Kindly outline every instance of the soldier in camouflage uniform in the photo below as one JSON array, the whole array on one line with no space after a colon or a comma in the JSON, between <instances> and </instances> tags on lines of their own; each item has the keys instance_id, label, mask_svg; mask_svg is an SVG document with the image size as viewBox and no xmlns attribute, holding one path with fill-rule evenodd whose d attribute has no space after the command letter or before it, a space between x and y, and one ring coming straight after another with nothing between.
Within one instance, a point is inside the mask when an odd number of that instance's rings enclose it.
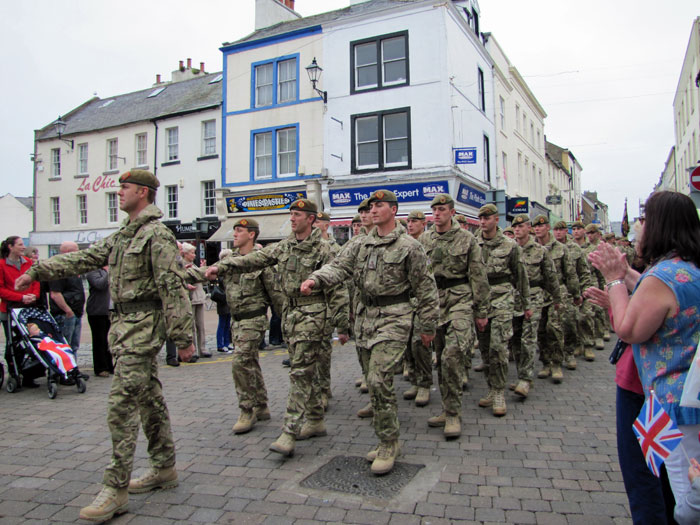
<instances>
[{"instance_id":1,"label":"soldier in camouflage uniform","mask_svg":"<svg viewBox=\"0 0 700 525\"><path fill-rule=\"evenodd\" d=\"M432 384L431 350L424 345L420 337L421 332L420 321L416 313L418 306L416 297L411 297L410 303L414 310L412 322L411 334L408 347L404 357L404 361L408 373L408 377L411 387L403 393L404 399L411 400L415 399L415 404L420 407L428 405L430 398L430 388ZM425 230L426 219L423 212L415 210L410 212L407 218L408 234L418 241Z\"/></svg>"},{"instance_id":2,"label":"soldier in camouflage uniform","mask_svg":"<svg viewBox=\"0 0 700 525\"><path fill-rule=\"evenodd\" d=\"M317 379L320 385L321 389L322 404L325 411L328 406L328 400L332 397L331 388L331 369L332 347L332 335L335 327L331 324L327 323L326 328L326 335L323 340L323 348L318 362ZM329 244L333 258L339 253L341 248L334 237L327 232L330 226L330 214L323 212L318 212L316 226L321 232L321 236L324 241ZM334 319L337 313L330 310L327 315L329 319ZM349 305L343 305L349 312ZM348 331L349 329L349 318L348 320Z\"/></svg>"},{"instance_id":3,"label":"soldier in camouflage uniform","mask_svg":"<svg viewBox=\"0 0 700 525\"><path fill-rule=\"evenodd\" d=\"M607 313L604 309L592 303L592 308L594 315L594 334L595 348L598 350L604 350L604 337L608 322ZM585 229L588 240L588 246L583 250L587 258L591 252L596 250L601 240L601 234L596 224L588 224ZM605 290L605 280L601 272L591 265L591 269L595 286L600 289Z\"/></svg>"},{"instance_id":4,"label":"soldier in camouflage uniform","mask_svg":"<svg viewBox=\"0 0 700 525\"><path fill-rule=\"evenodd\" d=\"M551 304L560 305L562 301L558 278L553 262L547 250L535 242L528 233L531 225L529 216L525 214L519 214L512 220L512 227L516 241L521 249L521 259L527 272L530 292L530 309L532 313L530 318L526 319L524 314L514 316L512 345L518 374L518 383L510 385L510 389L517 395L523 398L528 397L534 376L535 354L538 342L538 328L543 308Z\"/></svg>"},{"instance_id":5,"label":"soldier in camouflage uniform","mask_svg":"<svg viewBox=\"0 0 700 525\"><path fill-rule=\"evenodd\" d=\"M193 354L191 309L184 285L184 274L177 260L178 252L174 235L159 220L163 213L153 204L159 182L152 173L141 170L133 170L120 176L119 205L129 216L118 231L87 249L54 257L34 264L29 271L16 281L18 290L34 280L48 281L85 273L109 265L109 287L114 306L108 338L110 350L115 358L115 373L109 396L107 419L113 443L112 461L104 474L102 490L90 506L80 509L80 519L102 522L128 510L128 492L135 493L176 486L175 451L168 412L157 373L156 357L167 337L175 341L181 360L188 361ZM140 420L147 438L151 468L144 476L130 481Z\"/></svg>"},{"instance_id":6,"label":"soldier in camouflage uniform","mask_svg":"<svg viewBox=\"0 0 700 525\"><path fill-rule=\"evenodd\" d=\"M266 420L270 418L267 393L258 358L258 351L267 326L267 314L268 306L272 305L275 311L282 311L283 297L275 290L275 276L271 267L248 273L240 273L227 270L220 261L217 274L224 284L227 302L231 311L234 348L232 363L232 375L238 399L240 412L239 417L232 430L238 435L250 431L258 420ZM228 257L240 257L256 251L255 242L260 232L259 225L254 219L240 218L234 224L233 230L234 252Z\"/></svg>"},{"instance_id":7,"label":"soldier in camouflage uniform","mask_svg":"<svg viewBox=\"0 0 700 525\"><path fill-rule=\"evenodd\" d=\"M461 436L461 400L465 362L470 363L472 346L475 338L474 329L474 317L480 331L485 330L488 320L490 291L486 268L483 262L480 248L474 235L460 227L458 222L452 219L455 213L453 198L447 194L437 194L431 203L434 224L420 239L428 255L439 292L440 306L440 317L434 345L438 364L438 379L442 400L442 414L428 419L428 425L434 427L444 427L443 432L446 439Z\"/></svg>"},{"instance_id":8,"label":"soldier in camouflage uniform","mask_svg":"<svg viewBox=\"0 0 700 525\"><path fill-rule=\"evenodd\" d=\"M528 320L532 313L529 307L530 294L526 271L521 259L520 249L514 241L505 237L498 226L498 210L494 204L486 204L479 209L479 216L481 228L478 232L477 239L488 274L488 279L491 290L491 307L488 315L489 321L484 330L477 332L482 358L487 359L487 380L489 388L487 396L479 400L479 407L492 407L493 416L504 416L507 410L504 392L508 369L508 340L512 337L514 300L513 288L517 289L521 297L524 314Z\"/></svg>"},{"instance_id":9,"label":"soldier in camouflage uniform","mask_svg":"<svg viewBox=\"0 0 700 525\"><path fill-rule=\"evenodd\" d=\"M358 233L353 240L359 240L360 237L367 235L373 227L368 199L364 199L358 207L358 213L361 225ZM361 393L368 393L369 391L366 379L367 373L366 367L367 363L362 359L363 349L359 344L356 337L356 349L362 372L362 378L358 379L355 384L360 388ZM349 292L351 295L351 302L353 306L351 310L351 320L354 329L354 323L358 316L357 310L363 309L364 307L359 300L354 282L348 279L349 287ZM361 418L373 417L372 405L370 400L367 405L358 411L357 416Z\"/></svg>"},{"instance_id":10,"label":"soldier in camouflage uniform","mask_svg":"<svg viewBox=\"0 0 700 525\"><path fill-rule=\"evenodd\" d=\"M423 343L427 347L434 337L438 313L438 296L434 279L429 270L426 254L420 243L406 234L395 218L398 207L396 196L388 190L378 190L370 196L371 215L375 228L357 242L347 244L333 262L316 271L302 284L301 293L306 294L337 285L352 277L363 308L356 311L356 340L363 349L363 357L367 362L367 377L374 414L374 427L381 444L367 455L372 462L371 471L376 474L383 474L392 470L398 451L399 427L393 381L394 368L401 360L408 344L413 312L409 299L412 294L417 298Z\"/></svg>"},{"instance_id":11,"label":"soldier in camouflage uniform","mask_svg":"<svg viewBox=\"0 0 700 525\"><path fill-rule=\"evenodd\" d=\"M595 360L595 316L594 309L595 305L585 298L580 308L579 328L584 345L584 358L589 361ZM585 225L579 220L572 223L572 236L573 242L577 244L581 250L582 254L582 259L586 264L591 275L590 286L598 286L598 281L596 273L597 271L590 263L587 258L589 244L586 239L585 234Z\"/></svg>"},{"instance_id":12,"label":"soldier in camouflage uniform","mask_svg":"<svg viewBox=\"0 0 700 525\"><path fill-rule=\"evenodd\" d=\"M592 339L587 340L585 336L589 331L582 325L589 321L584 314L584 304L583 299L581 303L577 305L572 300L565 304L564 334L565 340L565 367L570 370L575 370L577 366L575 357L583 355L586 360L590 361L594 360L593 343ZM593 283L589 265L579 245L567 235L568 228L566 222L560 221L554 225L554 238L567 247L580 284L581 293Z\"/></svg>"},{"instance_id":13,"label":"soldier in camouflage uniform","mask_svg":"<svg viewBox=\"0 0 700 525\"><path fill-rule=\"evenodd\" d=\"M207 278L214 279L220 270L224 274L253 272L277 265L285 300L283 311L284 332L288 342L291 368L286 414L281 435L269 448L273 451L288 456L293 455L297 436L301 439L326 435L320 385L316 382L317 365L327 331L326 323L337 326L341 343L347 342L347 293L344 287L334 288L325 293L321 290L305 298L299 295L299 286L316 269L333 259L330 247L321 237L321 231L313 227L317 212L316 204L306 199L299 199L290 205L290 218L292 234L284 240L240 257L229 257L207 270ZM337 319L327 319L328 311L338 312ZM336 301L345 306L335 306Z\"/></svg>"},{"instance_id":14,"label":"soldier in camouflage uniform","mask_svg":"<svg viewBox=\"0 0 700 525\"><path fill-rule=\"evenodd\" d=\"M469 225L467 219L464 215L460 214L456 214L454 218L459 224L461 228L469 230Z\"/></svg>"},{"instance_id":15,"label":"soldier in camouflage uniform","mask_svg":"<svg viewBox=\"0 0 700 525\"><path fill-rule=\"evenodd\" d=\"M561 383L563 379L563 373L561 368L564 358L564 339L563 324L565 323L566 309L572 300L576 305L581 304L580 285L573 262L565 245L558 243L550 232L549 218L545 215L538 215L533 222L537 242L548 250L557 271L563 302L562 307L558 310L551 305L544 308L538 331L538 338L543 366L542 370L538 374L539 379L551 377L555 384Z\"/></svg>"}]
</instances>

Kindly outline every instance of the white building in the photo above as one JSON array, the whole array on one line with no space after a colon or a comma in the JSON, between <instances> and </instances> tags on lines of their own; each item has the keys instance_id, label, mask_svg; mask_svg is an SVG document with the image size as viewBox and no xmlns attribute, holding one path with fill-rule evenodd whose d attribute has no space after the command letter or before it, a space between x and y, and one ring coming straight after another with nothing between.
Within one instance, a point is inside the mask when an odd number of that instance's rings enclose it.
<instances>
[{"instance_id":1,"label":"white building","mask_svg":"<svg viewBox=\"0 0 700 525\"><path fill-rule=\"evenodd\" d=\"M21 236L27 246L29 242L29 235L33 228L33 197L16 197L8 193L0 198L0 241L12 236Z\"/></svg>"},{"instance_id":2,"label":"white building","mask_svg":"<svg viewBox=\"0 0 700 525\"><path fill-rule=\"evenodd\" d=\"M513 206L518 204L517 208L506 209L509 216L519 213L529 213L533 216L549 210L545 205L546 198L550 195L550 191L545 154L544 120L547 114L517 69L510 61L492 33L484 33L486 48L494 62L494 93L495 121L497 137L496 144L496 187L504 190Z\"/></svg>"},{"instance_id":3,"label":"white building","mask_svg":"<svg viewBox=\"0 0 700 525\"><path fill-rule=\"evenodd\" d=\"M688 194L690 192L689 177L691 170L700 165L700 93L700 16L694 20L674 99L675 159L676 178L673 187L668 188Z\"/></svg>"},{"instance_id":4,"label":"white building","mask_svg":"<svg viewBox=\"0 0 700 525\"><path fill-rule=\"evenodd\" d=\"M547 187L550 203L550 220L556 221L563 220L571 222L577 219L581 212L581 178L582 168L571 151L549 142L545 137L546 163L545 183Z\"/></svg>"},{"instance_id":5,"label":"white building","mask_svg":"<svg viewBox=\"0 0 700 525\"><path fill-rule=\"evenodd\" d=\"M224 157L220 203L230 218L245 213L262 219L261 239L281 238L286 232L287 209L294 197L304 195L316 201L331 214L336 231L346 228L361 201L377 188L388 188L398 193L401 216L414 209L429 211L429 204L436 193L447 192L455 198L457 210L476 222L477 212L495 182L492 62L479 37L479 7L475 0L450 2L381 0L353 1L347 8L301 19L291 9L272 0L258 0L255 7L276 8L289 21L259 29L249 37L224 46ZM304 70L315 59L324 72L314 91Z\"/></svg>"},{"instance_id":6,"label":"white building","mask_svg":"<svg viewBox=\"0 0 700 525\"><path fill-rule=\"evenodd\" d=\"M678 185L676 154L675 146L672 146L664 165L664 169L661 174L659 181L653 191L670 190L677 191Z\"/></svg>"},{"instance_id":7,"label":"white building","mask_svg":"<svg viewBox=\"0 0 700 525\"><path fill-rule=\"evenodd\" d=\"M181 239L193 241L206 238L218 228L215 188L220 175L221 97L221 73L206 74L202 66L193 69L189 58L186 67L182 61L169 82L161 82L158 74L156 84L146 89L102 99L94 98L66 114L60 120L66 125L59 138L56 121L35 132L34 185L36 204L35 228L30 237L31 244L39 247L42 256L55 253L61 242L71 240L84 247L114 232L125 217L118 207L118 179L120 174L134 168L150 170L155 173L161 183L155 203L164 213L163 219Z\"/></svg>"}]
</instances>

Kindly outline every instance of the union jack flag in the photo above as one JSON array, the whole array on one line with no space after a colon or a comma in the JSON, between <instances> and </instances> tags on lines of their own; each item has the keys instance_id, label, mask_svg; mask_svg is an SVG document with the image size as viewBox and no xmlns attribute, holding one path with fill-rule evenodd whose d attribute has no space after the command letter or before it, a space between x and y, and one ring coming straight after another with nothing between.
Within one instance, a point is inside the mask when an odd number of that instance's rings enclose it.
<instances>
[{"instance_id":1,"label":"union jack flag","mask_svg":"<svg viewBox=\"0 0 700 525\"><path fill-rule=\"evenodd\" d=\"M664 409L653 391L650 397L646 399L638 417L633 424L633 430L636 435L649 468L655 476L660 477L659 469L665 460L681 442L683 435Z\"/></svg>"}]
</instances>

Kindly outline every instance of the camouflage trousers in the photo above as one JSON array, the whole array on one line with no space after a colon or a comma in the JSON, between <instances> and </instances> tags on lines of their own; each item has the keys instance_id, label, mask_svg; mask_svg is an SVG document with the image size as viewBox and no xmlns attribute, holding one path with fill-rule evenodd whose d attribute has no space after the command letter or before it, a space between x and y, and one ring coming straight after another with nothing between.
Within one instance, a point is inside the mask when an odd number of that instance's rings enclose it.
<instances>
[{"instance_id":1,"label":"camouflage trousers","mask_svg":"<svg viewBox=\"0 0 700 525\"><path fill-rule=\"evenodd\" d=\"M536 350L538 342L538 328L540 321L542 309L538 307L531 307L532 315L529 319L525 319L524 315L513 317L513 336L511 340L513 353L516 365L518 379L531 382L534 377L534 367Z\"/></svg>"},{"instance_id":2,"label":"camouflage trousers","mask_svg":"<svg viewBox=\"0 0 700 525\"><path fill-rule=\"evenodd\" d=\"M593 347L595 343L594 340L594 315L592 303L585 300L579 308L578 306L577 319L578 330L580 335L581 343L584 347Z\"/></svg>"},{"instance_id":3,"label":"camouflage trousers","mask_svg":"<svg viewBox=\"0 0 700 525\"><path fill-rule=\"evenodd\" d=\"M474 340L473 317L470 312L466 315L460 316L455 315L451 321L441 326L437 330L434 342L438 368L438 383L440 388L443 409L448 416L461 415L462 399L462 384L465 372L464 367L466 356L471 350Z\"/></svg>"},{"instance_id":4,"label":"camouflage trousers","mask_svg":"<svg viewBox=\"0 0 700 525\"><path fill-rule=\"evenodd\" d=\"M283 432L295 435L299 433L304 420L314 421L323 420L324 414L321 398L321 390L320 385L316 379L317 365L323 346L321 340L315 341L304 341L290 342L288 349L290 361L290 384L283 427Z\"/></svg>"},{"instance_id":5,"label":"camouflage trousers","mask_svg":"<svg viewBox=\"0 0 700 525\"><path fill-rule=\"evenodd\" d=\"M578 331L578 325L577 321L578 313L578 307L574 305L572 299L567 296L560 308L560 313L561 323L564 335L564 355L567 357L573 356L575 349L581 345L581 337Z\"/></svg>"},{"instance_id":6,"label":"camouflage trousers","mask_svg":"<svg viewBox=\"0 0 700 525\"><path fill-rule=\"evenodd\" d=\"M115 370L108 401L107 420L111 435L113 451L111 461L104 474L103 484L115 488L123 488L128 486L131 475L140 422L148 442L148 452L151 464L155 468L162 469L175 465L175 450L168 411L162 392L162 386L157 376L157 364L155 356L121 355L116 361Z\"/></svg>"},{"instance_id":7,"label":"camouflage trousers","mask_svg":"<svg viewBox=\"0 0 700 525\"><path fill-rule=\"evenodd\" d=\"M597 339L603 338L604 333L608 328L609 321L608 316L606 310L596 305L593 305L594 319L594 334Z\"/></svg>"},{"instance_id":8,"label":"camouflage trousers","mask_svg":"<svg viewBox=\"0 0 700 525\"><path fill-rule=\"evenodd\" d=\"M377 343L369 350L363 350L363 358L368 362L367 382L374 414L373 421L375 432L380 441L391 441L399 438L399 424L397 410L397 402L393 384L394 372L395 367L402 361L406 348L405 342L399 341L382 341Z\"/></svg>"},{"instance_id":9,"label":"camouflage trousers","mask_svg":"<svg viewBox=\"0 0 700 525\"><path fill-rule=\"evenodd\" d=\"M486 365L486 374L488 386L492 389L501 390L505 388L508 370L508 349L507 344L513 333L512 315L511 311L503 312L498 311L494 316L489 318L488 323L483 332L477 331L480 351Z\"/></svg>"},{"instance_id":10,"label":"camouflage trousers","mask_svg":"<svg viewBox=\"0 0 700 525\"><path fill-rule=\"evenodd\" d=\"M241 411L250 411L256 408L266 406L268 402L267 393L259 361L258 351L265 332L267 320L265 315L249 320L233 321L232 330L234 346L234 352L232 358L232 375Z\"/></svg>"},{"instance_id":11,"label":"camouflage trousers","mask_svg":"<svg viewBox=\"0 0 700 525\"><path fill-rule=\"evenodd\" d=\"M415 314L408 346L404 356L404 360L407 365L408 373L408 378L411 385L423 388L430 388L432 384L432 376L431 349L423 344L418 328L415 323Z\"/></svg>"},{"instance_id":12,"label":"camouflage trousers","mask_svg":"<svg viewBox=\"0 0 700 525\"><path fill-rule=\"evenodd\" d=\"M542 313L538 328L538 340L540 351L540 360L546 365L550 365L561 366L564 355L564 335L559 311L551 304L542 308Z\"/></svg>"},{"instance_id":13,"label":"camouflage trousers","mask_svg":"<svg viewBox=\"0 0 700 525\"><path fill-rule=\"evenodd\" d=\"M330 333L326 332L322 341L322 348L317 365L316 380L319 384L321 389L321 394L330 395L331 389L331 368L332 346L332 330Z\"/></svg>"}]
</instances>

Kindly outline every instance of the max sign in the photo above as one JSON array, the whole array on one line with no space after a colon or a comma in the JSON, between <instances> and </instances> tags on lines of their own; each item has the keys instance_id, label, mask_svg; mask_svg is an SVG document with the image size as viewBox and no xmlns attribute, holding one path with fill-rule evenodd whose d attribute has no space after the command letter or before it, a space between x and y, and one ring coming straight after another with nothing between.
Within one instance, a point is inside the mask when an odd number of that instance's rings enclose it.
<instances>
[{"instance_id":1,"label":"max sign","mask_svg":"<svg viewBox=\"0 0 700 525\"><path fill-rule=\"evenodd\" d=\"M81 183L77 190L79 192L85 192L90 191L97 192L108 189L115 189L119 187L119 184L115 178L106 176L99 176L91 183L88 179L84 179Z\"/></svg>"}]
</instances>

